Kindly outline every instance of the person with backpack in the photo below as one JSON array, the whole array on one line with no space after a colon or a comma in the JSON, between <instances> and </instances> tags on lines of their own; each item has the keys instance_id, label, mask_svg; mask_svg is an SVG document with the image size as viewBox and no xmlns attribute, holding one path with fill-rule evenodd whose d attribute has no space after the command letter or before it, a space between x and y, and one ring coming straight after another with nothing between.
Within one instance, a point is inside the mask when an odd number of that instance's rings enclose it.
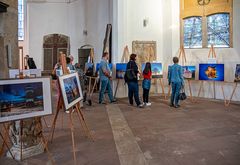
<instances>
[{"instance_id":1,"label":"person with backpack","mask_svg":"<svg viewBox=\"0 0 240 165\"><path fill-rule=\"evenodd\" d=\"M151 63L149 62L147 62L143 71L143 77L144 79L142 83L143 93L143 102L145 106L151 106L151 103L149 101L149 93L151 85L151 78L152 74L151 67Z\"/></svg>"},{"instance_id":2,"label":"person with backpack","mask_svg":"<svg viewBox=\"0 0 240 165\"><path fill-rule=\"evenodd\" d=\"M130 60L127 64L126 72L124 77L125 81L128 85L128 97L130 105L133 105L133 97L134 97L137 107L142 108L143 106L144 105L140 102L139 95L139 89L137 76L139 73L138 67L135 61L136 61L137 54L131 54L130 56Z\"/></svg>"}]
</instances>

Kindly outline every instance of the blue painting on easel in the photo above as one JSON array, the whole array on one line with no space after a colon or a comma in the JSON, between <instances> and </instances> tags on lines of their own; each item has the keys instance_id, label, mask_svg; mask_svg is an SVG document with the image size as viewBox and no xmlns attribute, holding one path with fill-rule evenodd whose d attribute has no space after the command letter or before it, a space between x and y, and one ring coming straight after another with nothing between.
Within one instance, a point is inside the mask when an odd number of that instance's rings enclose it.
<instances>
[{"instance_id":1,"label":"blue painting on easel","mask_svg":"<svg viewBox=\"0 0 240 165\"><path fill-rule=\"evenodd\" d=\"M220 81L224 81L224 64L199 64L199 80L205 80Z\"/></svg>"},{"instance_id":2,"label":"blue painting on easel","mask_svg":"<svg viewBox=\"0 0 240 165\"><path fill-rule=\"evenodd\" d=\"M126 71L127 65L127 63L117 63L116 66L116 79L123 79Z\"/></svg>"},{"instance_id":3,"label":"blue painting on easel","mask_svg":"<svg viewBox=\"0 0 240 165\"><path fill-rule=\"evenodd\" d=\"M152 78L162 78L163 76L163 74L162 63L151 63ZM143 63L142 66L142 73L145 67L146 63Z\"/></svg>"},{"instance_id":4,"label":"blue painting on easel","mask_svg":"<svg viewBox=\"0 0 240 165\"><path fill-rule=\"evenodd\" d=\"M100 63L97 63L96 68L96 73L98 73L100 65ZM111 63L108 64L108 65L111 71L112 71L112 67L113 68Z\"/></svg>"},{"instance_id":5,"label":"blue painting on easel","mask_svg":"<svg viewBox=\"0 0 240 165\"><path fill-rule=\"evenodd\" d=\"M233 81L237 82L240 82L240 64L237 64L236 67L235 76L235 80Z\"/></svg>"}]
</instances>

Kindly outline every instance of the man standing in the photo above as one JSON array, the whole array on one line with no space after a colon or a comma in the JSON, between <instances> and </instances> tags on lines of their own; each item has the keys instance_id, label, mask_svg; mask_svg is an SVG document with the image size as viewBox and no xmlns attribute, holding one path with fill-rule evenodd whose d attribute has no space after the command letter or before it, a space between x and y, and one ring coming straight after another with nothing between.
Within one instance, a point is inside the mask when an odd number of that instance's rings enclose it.
<instances>
[{"instance_id":1,"label":"man standing","mask_svg":"<svg viewBox=\"0 0 240 165\"><path fill-rule=\"evenodd\" d=\"M108 64L109 56L110 55L106 52L105 52L102 57L102 59L100 63L99 70L100 83L101 87L100 86L99 100L99 104L103 104L104 103L103 101L104 93L106 90L107 88L109 99L111 103L115 102L117 101L113 98L113 94L111 84L112 77L111 76L111 71Z\"/></svg>"},{"instance_id":2,"label":"man standing","mask_svg":"<svg viewBox=\"0 0 240 165\"><path fill-rule=\"evenodd\" d=\"M178 64L179 60L179 58L178 57L174 57L173 60L174 64L170 67L169 66L168 77L168 81L172 88L172 92L171 97L170 106L177 108L180 107L179 102L179 94L181 89L184 84L183 74L183 70L181 66Z\"/></svg>"}]
</instances>

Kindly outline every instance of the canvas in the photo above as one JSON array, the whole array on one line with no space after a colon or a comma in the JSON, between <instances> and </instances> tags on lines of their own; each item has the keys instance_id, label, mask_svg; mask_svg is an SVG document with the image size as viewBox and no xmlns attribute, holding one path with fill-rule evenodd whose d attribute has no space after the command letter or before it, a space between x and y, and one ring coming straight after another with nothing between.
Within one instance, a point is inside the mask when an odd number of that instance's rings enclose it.
<instances>
[{"instance_id":1,"label":"canvas","mask_svg":"<svg viewBox=\"0 0 240 165\"><path fill-rule=\"evenodd\" d=\"M183 77L186 79L190 79L194 80L195 78L196 67L194 66L182 66L183 70Z\"/></svg>"},{"instance_id":2,"label":"canvas","mask_svg":"<svg viewBox=\"0 0 240 165\"><path fill-rule=\"evenodd\" d=\"M5 122L40 116L52 114L52 108L51 87L51 83L50 78L46 78L23 79L0 80L0 122Z\"/></svg>"},{"instance_id":3,"label":"canvas","mask_svg":"<svg viewBox=\"0 0 240 165\"><path fill-rule=\"evenodd\" d=\"M199 64L199 80L205 80L220 81L224 81L224 64Z\"/></svg>"},{"instance_id":4,"label":"canvas","mask_svg":"<svg viewBox=\"0 0 240 165\"><path fill-rule=\"evenodd\" d=\"M82 100L83 98L82 92L79 79L78 73L71 73L73 74L64 75L59 77L60 86L62 94L65 107L67 109L71 108L73 106Z\"/></svg>"},{"instance_id":5,"label":"canvas","mask_svg":"<svg viewBox=\"0 0 240 165\"><path fill-rule=\"evenodd\" d=\"M233 81L237 82L240 82L240 64L237 64L236 67L235 76L235 80Z\"/></svg>"},{"instance_id":6,"label":"canvas","mask_svg":"<svg viewBox=\"0 0 240 165\"><path fill-rule=\"evenodd\" d=\"M93 76L94 74L94 64L92 63L85 63L85 74L88 76Z\"/></svg>"},{"instance_id":7,"label":"canvas","mask_svg":"<svg viewBox=\"0 0 240 165\"><path fill-rule=\"evenodd\" d=\"M152 77L153 78L162 78L163 76L162 63L151 63ZM143 63L142 66L142 73L145 67L145 63Z\"/></svg>"},{"instance_id":8,"label":"canvas","mask_svg":"<svg viewBox=\"0 0 240 165\"><path fill-rule=\"evenodd\" d=\"M116 66L116 78L119 79L124 79L125 71L126 73L127 63L117 63Z\"/></svg>"}]
</instances>

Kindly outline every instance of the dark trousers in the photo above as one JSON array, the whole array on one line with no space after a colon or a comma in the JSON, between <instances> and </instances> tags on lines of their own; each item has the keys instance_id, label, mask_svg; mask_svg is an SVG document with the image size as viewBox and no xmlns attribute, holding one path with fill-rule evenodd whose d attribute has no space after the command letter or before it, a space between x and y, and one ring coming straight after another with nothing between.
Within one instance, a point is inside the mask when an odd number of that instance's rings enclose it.
<instances>
[{"instance_id":1,"label":"dark trousers","mask_svg":"<svg viewBox=\"0 0 240 165\"><path fill-rule=\"evenodd\" d=\"M143 101L144 103L148 103L149 99L149 89L147 89L143 88Z\"/></svg>"},{"instance_id":2,"label":"dark trousers","mask_svg":"<svg viewBox=\"0 0 240 165\"><path fill-rule=\"evenodd\" d=\"M179 95L181 88L181 84L183 83L180 82L178 83L171 83L172 89L171 100L171 104L176 106L177 105L179 104Z\"/></svg>"},{"instance_id":3,"label":"dark trousers","mask_svg":"<svg viewBox=\"0 0 240 165\"><path fill-rule=\"evenodd\" d=\"M113 100L113 94L111 85L111 81L108 79L106 80L101 80L101 86L99 94L99 103L102 103L104 95L104 92L107 90L110 102L114 101Z\"/></svg>"},{"instance_id":4,"label":"dark trousers","mask_svg":"<svg viewBox=\"0 0 240 165\"><path fill-rule=\"evenodd\" d=\"M129 102L132 106L133 104L133 95L135 100L135 101L137 105L137 106L141 104L139 98L139 87L137 82L128 82L128 94Z\"/></svg>"}]
</instances>

